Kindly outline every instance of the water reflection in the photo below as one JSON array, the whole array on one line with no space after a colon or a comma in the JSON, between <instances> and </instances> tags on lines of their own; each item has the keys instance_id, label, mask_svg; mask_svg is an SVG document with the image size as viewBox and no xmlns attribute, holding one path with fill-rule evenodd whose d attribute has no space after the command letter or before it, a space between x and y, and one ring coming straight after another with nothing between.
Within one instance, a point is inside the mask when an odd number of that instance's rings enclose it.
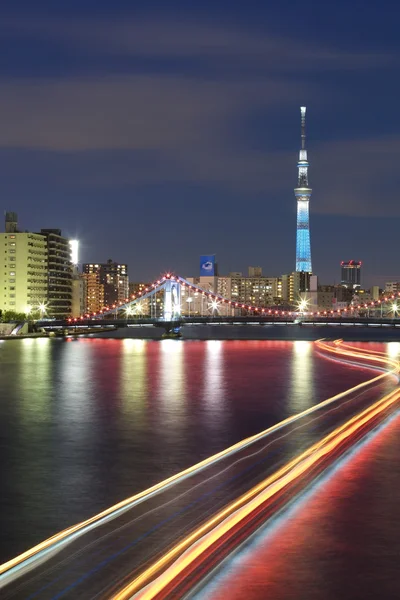
<instances>
[{"instance_id":1,"label":"water reflection","mask_svg":"<svg viewBox=\"0 0 400 600\"><path fill-rule=\"evenodd\" d=\"M219 411L223 409L222 405L224 401L224 382L225 378L223 356L223 341L211 340L206 342L205 368L204 379L204 400L205 404L209 409Z\"/></svg>"},{"instance_id":2,"label":"water reflection","mask_svg":"<svg viewBox=\"0 0 400 600\"><path fill-rule=\"evenodd\" d=\"M122 411L124 415L131 413L138 419L143 419L149 388L146 381L147 377L148 343L144 340L126 339L122 341L122 350L120 380L120 392Z\"/></svg>"},{"instance_id":3,"label":"water reflection","mask_svg":"<svg viewBox=\"0 0 400 600\"><path fill-rule=\"evenodd\" d=\"M303 411L314 403L314 366L313 343L306 341L294 341L291 362L291 369L290 392L288 405L292 414Z\"/></svg>"},{"instance_id":4,"label":"water reflection","mask_svg":"<svg viewBox=\"0 0 400 600\"><path fill-rule=\"evenodd\" d=\"M42 420L48 419L48 411L50 407L52 395L52 380L51 341L45 338L31 339L27 338L18 342L21 346L21 352L19 356L19 368L16 377L16 381L19 389L17 401L21 419L27 424L31 424L32 426L39 425Z\"/></svg>"},{"instance_id":5,"label":"water reflection","mask_svg":"<svg viewBox=\"0 0 400 600\"><path fill-rule=\"evenodd\" d=\"M369 376L358 369L351 370L315 355L309 342L193 341L164 340L158 342L135 340L92 339L69 341L39 339L8 341L0 345L0 387L2 394L0 405L0 435L2 450L0 457L4 462L0 500L0 529L8 541L1 557L5 560L69 524L79 521L164 478L310 405L314 398L321 399L345 389Z\"/></svg>"}]
</instances>

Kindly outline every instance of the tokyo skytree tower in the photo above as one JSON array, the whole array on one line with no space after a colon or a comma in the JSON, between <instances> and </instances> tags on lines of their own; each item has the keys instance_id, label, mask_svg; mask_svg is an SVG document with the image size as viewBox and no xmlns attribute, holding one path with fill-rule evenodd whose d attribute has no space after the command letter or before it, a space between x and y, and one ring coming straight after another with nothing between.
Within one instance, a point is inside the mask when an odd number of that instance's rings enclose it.
<instances>
[{"instance_id":1,"label":"tokyo skytree tower","mask_svg":"<svg viewBox=\"0 0 400 600\"><path fill-rule=\"evenodd\" d=\"M305 125L306 113L306 107L301 107L301 148L299 152L298 169L298 184L294 191L297 201L297 227L296 250L296 272L302 271L312 273L309 220L309 202L312 191L308 183L308 170L309 164L307 158Z\"/></svg>"}]
</instances>

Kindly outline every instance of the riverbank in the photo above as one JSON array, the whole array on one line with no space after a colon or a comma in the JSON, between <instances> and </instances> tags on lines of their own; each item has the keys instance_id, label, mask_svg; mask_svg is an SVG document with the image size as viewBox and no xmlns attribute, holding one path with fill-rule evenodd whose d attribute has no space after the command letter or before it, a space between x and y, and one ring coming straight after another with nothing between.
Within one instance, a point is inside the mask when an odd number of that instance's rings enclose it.
<instances>
[{"instance_id":1,"label":"riverbank","mask_svg":"<svg viewBox=\"0 0 400 600\"><path fill-rule=\"evenodd\" d=\"M377 342L394 341L400 341L400 327L383 327L348 325L289 325L285 324L223 325L218 324L214 325L206 324L202 325L186 325L181 328L182 340L251 340L314 341L321 338L334 339L341 338L347 341L373 341ZM94 337L122 339L126 338L141 339L161 339L164 332L162 328L150 326L125 327L111 332L96 334Z\"/></svg>"}]
</instances>

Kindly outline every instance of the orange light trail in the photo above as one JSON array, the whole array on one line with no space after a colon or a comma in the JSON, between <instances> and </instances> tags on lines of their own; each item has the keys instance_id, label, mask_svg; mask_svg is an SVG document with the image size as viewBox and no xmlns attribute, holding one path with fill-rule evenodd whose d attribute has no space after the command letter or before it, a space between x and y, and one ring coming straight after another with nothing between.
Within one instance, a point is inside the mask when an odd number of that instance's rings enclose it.
<instances>
[{"instance_id":1,"label":"orange light trail","mask_svg":"<svg viewBox=\"0 0 400 600\"><path fill-rule=\"evenodd\" d=\"M139 503L169 487L183 479L201 471L210 465L242 449L280 429L337 401L354 392L376 383L384 378L400 372L399 362L389 358L385 359L359 352L352 352L342 348L335 348L322 340L315 343L325 351L339 355L360 358L390 365L392 369L327 399L301 412L287 418L255 435L249 437L214 455L162 481L147 489L124 500L88 519L65 529L14 558L0 565L0 577L28 561L30 562L44 553L50 552L57 549L61 545L73 541L76 537L101 524L116 517L122 512L129 510L134 505Z\"/></svg>"},{"instance_id":2,"label":"orange light trail","mask_svg":"<svg viewBox=\"0 0 400 600\"><path fill-rule=\"evenodd\" d=\"M354 434L373 419L397 402L400 398L400 390L396 389L340 426L300 455L224 509L179 543L120 592L113 596L112 600L129 600L135 593L138 600L152 600L181 576L184 570L203 555L225 535L241 523L259 507L308 471L322 459L336 450L342 442ZM155 580L153 577L162 572Z\"/></svg>"}]
</instances>

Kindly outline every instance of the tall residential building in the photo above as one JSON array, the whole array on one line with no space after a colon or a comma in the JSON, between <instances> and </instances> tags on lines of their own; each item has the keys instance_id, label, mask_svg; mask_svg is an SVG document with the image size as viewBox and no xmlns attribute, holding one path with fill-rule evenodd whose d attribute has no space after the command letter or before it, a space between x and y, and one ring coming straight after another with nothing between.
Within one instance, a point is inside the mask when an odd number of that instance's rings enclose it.
<instances>
[{"instance_id":1,"label":"tall residential building","mask_svg":"<svg viewBox=\"0 0 400 600\"><path fill-rule=\"evenodd\" d=\"M104 286L100 280L100 276L99 272L94 272L88 273L84 272L86 273L82 273L82 278L85 282L86 294L86 299L85 308L84 312L91 313L97 313L104 308L105 304L104 297Z\"/></svg>"},{"instance_id":2,"label":"tall residential building","mask_svg":"<svg viewBox=\"0 0 400 600\"><path fill-rule=\"evenodd\" d=\"M66 317L72 315L72 269L70 240L62 236L60 229L41 229L41 234L47 238L48 260L48 285L47 300L48 306L47 311L49 315L58 318Z\"/></svg>"},{"instance_id":3,"label":"tall residential building","mask_svg":"<svg viewBox=\"0 0 400 600\"><path fill-rule=\"evenodd\" d=\"M27 314L38 310L41 305L43 313L48 301L48 257L47 238L40 234L24 232L18 232L14 229L12 232L0 233L0 311L14 311Z\"/></svg>"},{"instance_id":4,"label":"tall residential building","mask_svg":"<svg viewBox=\"0 0 400 600\"><path fill-rule=\"evenodd\" d=\"M0 244L3 248L0 259L0 286L1 290L0 299L0 310L13 310L17 312L32 313L39 313L43 316L54 317L65 317L70 316L72 307L72 268L70 260L70 253L69 240L61 236L61 231L43 229L40 233L22 232L18 231L17 213L6 213L5 232L0 234Z\"/></svg>"},{"instance_id":5,"label":"tall residential building","mask_svg":"<svg viewBox=\"0 0 400 600\"><path fill-rule=\"evenodd\" d=\"M309 201L311 196L312 190L309 186L308 179L308 169L309 165L307 157L305 121L306 117L306 107L301 107L301 148L299 152L298 169L298 184L294 191L297 202L297 226L296 249L296 272L303 272L312 273L312 268L310 238L309 215Z\"/></svg>"},{"instance_id":6,"label":"tall residential building","mask_svg":"<svg viewBox=\"0 0 400 600\"><path fill-rule=\"evenodd\" d=\"M348 261L341 261L341 285L353 288L360 287L361 283L361 271L362 261L357 261L352 260Z\"/></svg>"},{"instance_id":7,"label":"tall residential building","mask_svg":"<svg viewBox=\"0 0 400 600\"><path fill-rule=\"evenodd\" d=\"M111 306L120 302L125 302L125 301L129 294L129 285L128 268L126 264L120 264L109 259L106 263L99 264L89 263L83 265L83 272L88 274L91 273L99 273L100 278L100 282L104 287L104 302L106 306Z\"/></svg>"}]
</instances>

